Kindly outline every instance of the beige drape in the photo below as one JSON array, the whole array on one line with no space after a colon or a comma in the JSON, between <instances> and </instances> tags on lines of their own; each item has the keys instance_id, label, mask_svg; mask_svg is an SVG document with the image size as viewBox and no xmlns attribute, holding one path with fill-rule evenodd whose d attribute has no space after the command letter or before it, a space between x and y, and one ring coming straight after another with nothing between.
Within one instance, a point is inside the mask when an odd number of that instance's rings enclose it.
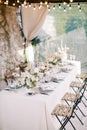
<instances>
[{"instance_id":1,"label":"beige drape","mask_svg":"<svg viewBox=\"0 0 87 130\"><path fill-rule=\"evenodd\" d=\"M35 9L32 7L34 6L33 3L31 7L27 7L26 9L26 7L22 7L22 17L23 31L27 41L29 41L36 37L37 36L40 29L46 17L47 13L47 7L46 6L42 6L41 10L40 8L39 10L39 5L37 4L35 4Z\"/></svg>"}]
</instances>

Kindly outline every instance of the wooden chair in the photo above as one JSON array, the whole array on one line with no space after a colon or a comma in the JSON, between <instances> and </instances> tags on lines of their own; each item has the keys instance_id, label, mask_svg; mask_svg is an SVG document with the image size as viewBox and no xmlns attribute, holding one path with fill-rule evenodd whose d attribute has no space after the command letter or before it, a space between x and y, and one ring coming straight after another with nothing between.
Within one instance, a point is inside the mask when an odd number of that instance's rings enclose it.
<instances>
[{"instance_id":1,"label":"wooden chair","mask_svg":"<svg viewBox=\"0 0 87 130\"><path fill-rule=\"evenodd\" d=\"M55 108L53 110L51 114L52 115L54 115L57 119L61 125L59 129L60 130L64 130L62 129L66 130L66 128L65 127L68 122L70 122L70 123L74 130L76 130L75 126L73 124L70 119L71 119L72 116L73 118L73 107L67 105L61 104L57 104ZM60 117L64 117L63 118L61 121Z\"/></svg>"},{"instance_id":2,"label":"wooden chair","mask_svg":"<svg viewBox=\"0 0 87 130\"><path fill-rule=\"evenodd\" d=\"M71 83L70 87L74 88L74 87L78 88L78 89L77 93L75 90L75 94L71 93L64 93L66 94L62 97L62 101L63 99L69 106L69 102L71 102L72 104L72 101L74 105L74 109L75 111L77 107L85 118L86 115L82 112L82 111L79 106L78 106L80 102L84 103L82 99L84 97L85 89L86 91L87 78L86 78L83 83L73 82ZM83 125L83 123L74 110L74 113L79 120L82 125ZM85 103L85 105L86 105L86 104Z\"/></svg>"},{"instance_id":3,"label":"wooden chair","mask_svg":"<svg viewBox=\"0 0 87 130\"><path fill-rule=\"evenodd\" d=\"M83 125L83 123L81 119L79 117L75 111L76 110L78 109L85 118L86 116L82 111L78 105L81 101L81 95L79 93L77 94L66 92L68 93L64 93L66 94L62 97L63 102L64 101L69 105L73 104L74 106L74 113L82 125Z\"/></svg>"},{"instance_id":4,"label":"wooden chair","mask_svg":"<svg viewBox=\"0 0 87 130\"><path fill-rule=\"evenodd\" d=\"M80 92L78 93L83 93L83 90L85 94L86 88L86 86L87 82L86 84L86 79L82 82L76 81L72 81L70 85L70 86L76 94L77 93ZM82 103L83 103L86 108L87 106L83 100L82 99ZM87 99L84 94L83 94L82 94L84 99L87 100Z\"/></svg>"}]
</instances>

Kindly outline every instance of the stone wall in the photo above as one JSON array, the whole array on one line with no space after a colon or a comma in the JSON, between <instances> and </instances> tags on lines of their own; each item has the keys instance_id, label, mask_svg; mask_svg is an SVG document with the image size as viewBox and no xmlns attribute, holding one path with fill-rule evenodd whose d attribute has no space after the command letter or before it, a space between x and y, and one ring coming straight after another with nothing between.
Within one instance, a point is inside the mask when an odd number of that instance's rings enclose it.
<instances>
[{"instance_id":1,"label":"stone wall","mask_svg":"<svg viewBox=\"0 0 87 130\"><path fill-rule=\"evenodd\" d=\"M5 74L7 70L8 71L12 69L16 66L23 60L21 56L19 55L18 51L22 49L23 49L23 47L22 43L23 43L21 35L20 28L18 23L17 14L17 9L16 7L4 6L0 6L0 86L2 85L1 83L4 78L4 72Z\"/></svg>"}]
</instances>

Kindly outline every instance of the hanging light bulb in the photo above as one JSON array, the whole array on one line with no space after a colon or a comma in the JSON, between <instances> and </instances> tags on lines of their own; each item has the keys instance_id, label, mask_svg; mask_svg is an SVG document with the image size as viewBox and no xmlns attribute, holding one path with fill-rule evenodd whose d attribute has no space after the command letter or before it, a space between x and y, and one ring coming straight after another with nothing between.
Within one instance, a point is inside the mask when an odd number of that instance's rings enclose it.
<instances>
[{"instance_id":1,"label":"hanging light bulb","mask_svg":"<svg viewBox=\"0 0 87 130\"><path fill-rule=\"evenodd\" d=\"M71 11L71 5L70 3L69 8Z\"/></svg>"},{"instance_id":2,"label":"hanging light bulb","mask_svg":"<svg viewBox=\"0 0 87 130\"><path fill-rule=\"evenodd\" d=\"M59 9L61 9L61 4L59 4Z\"/></svg>"},{"instance_id":3,"label":"hanging light bulb","mask_svg":"<svg viewBox=\"0 0 87 130\"><path fill-rule=\"evenodd\" d=\"M73 0L70 0L70 2L73 2Z\"/></svg>"},{"instance_id":4,"label":"hanging light bulb","mask_svg":"<svg viewBox=\"0 0 87 130\"><path fill-rule=\"evenodd\" d=\"M78 3L78 8L80 8L80 3Z\"/></svg>"},{"instance_id":5,"label":"hanging light bulb","mask_svg":"<svg viewBox=\"0 0 87 130\"><path fill-rule=\"evenodd\" d=\"M44 3L41 1L40 4L41 5Z\"/></svg>"},{"instance_id":6,"label":"hanging light bulb","mask_svg":"<svg viewBox=\"0 0 87 130\"><path fill-rule=\"evenodd\" d=\"M66 2L63 2L64 5L66 5Z\"/></svg>"},{"instance_id":7,"label":"hanging light bulb","mask_svg":"<svg viewBox=\"0 0 87 130\"><path fill-rule=\"evenodd\" d=\"M2 1L0 0L0 4Z\"/></svg>"},{"instance_id":8,"label":"hanging light bulb","mask_svg":"<svg viewBox=\"0 0 87 130\"><path fill-rule=\"evenodd\" d=\"M21 5L19 5L19 8L21 8Z\"/></svg>"},{"instance_id":9,"label":"hanging light bulb","mask_svg":"<svg viewBox=\"0 0 87 130\"><path fill-rule=\"evenodd\" d=\"M50 7L48 7L48 11L50 11Z\"/></svg>"},{"instance_id":10,"label":"hanging light bulb","mask_svg":"<svg viewBox=\"0 0 87 130\"><path fill-rule=\"evenodd\" d=\"M21 1L17 0L17 4L18 3Z\"/></svg>"},{"instance_id":11,"label":"hanging light bulb","mask_svg":"<svg viewBox=\"0 0 87 130\"><path fill-rule=\"evenodd\" d=\"M27 3L26 0L24 1L24 5L28 4Z\"/></svg>"},{"instance_id":12,"label":"hanging light bulb","mask_svg":"<svg viewBox=\"0 0 87 130\"><path fill-rule=\"evenodd\" d=\"M11 4L14 6L15 6L15 3Z\"/></svg>"},{"instance_id":13,"label":"hanging light bulb","mask_svg":"<svg viewBox=\"0 0 87 130\"><path fill-rule=\"evenodd\" d=\"M40 10L42 8L42 4L40 4L39 7Z\"/></svg>"},{"instance_id":14,"label":"hanging light bulb","mask_svg":"<svg viewBox=\"0 0 87 130\"><path fill-rule=\"evenodd\" d=\"M53 5L53 10L55 10L55 5Z\"/></svg>"},{"instance_id":15,"label":"hanging light bulb","mask_svg":"<svg viewBox=\"0 0 87 130\"><path fill-rule=\"evenodd\" d=\"M5 1L7 2L4 2L4 4L8 5L8 0Z\"/></svg>"},{"instance_id":16,"label":"hanging light bulb","mask_svg":"<svg viewBox=\"0 0 87 130\"><path fill-rule=\"evenodd\" d=\"M49 4L47 3L49 2L45 1L45 5Z\"/></svg>"},{"instance_id":17,"label":"hanging light bulb","mask_svg":"<svg viewBox=\"0 0 87 130\"><path fill-rule=\"evenodd\" d=\"M26 8L29 6L25 5L25 9Z\"/></svg>"},{"instance_id":18,"label":"hanging light bulb","mask_svg":"<svg viewBox=\"0 0 87 130\"><path fill-rule=\"evenodd\" d=\"M49 8L49 4L47 4L47 8Z\"/></svg>"},{"instance_id":19,"label":"hanging light bulb","mask_svg":"<svg viewBox=\"0 0 87 130\"><path fill-rule=\"evenodd\" d=\"M80 6L79 11L80 13L82 10Z\"/></svg>"},{"instance_id":20,"label":"hanging light bulb","mask_svg":"<svg viewBox=\"0 0 87 130\"><path fill-rule=\"evenodd\" d=\"M66 8L64 8L64 12L66 12Z\"/></svg>"},{"instance_id":21,"label":"hanging light bulb","mask_svg":"<svg viewBox=\"0 0 87 130\"><path fill-rule=\"evenodd\" d=\"M36 8L34 4L33 10L36 10Z\"/></svg>"},{"instance_id":22,"label":"hanging light bulb","mask_svg":"<svg viewBox=\"0 0 87 130\"><path fill-rule=\"evenodd\" d=\"M31 6L30 2L28 6L31 7Z\"/></svg>"},{"instance_id":23,"label":"hanging light bulb","mask_svg":"<svg viewBox=\"0 0 87 130\"><path fill-rule=\"evenodd\" d=\"M71 5L68 3L67 6L68 7Z\"/></svg>"}]
</instances>

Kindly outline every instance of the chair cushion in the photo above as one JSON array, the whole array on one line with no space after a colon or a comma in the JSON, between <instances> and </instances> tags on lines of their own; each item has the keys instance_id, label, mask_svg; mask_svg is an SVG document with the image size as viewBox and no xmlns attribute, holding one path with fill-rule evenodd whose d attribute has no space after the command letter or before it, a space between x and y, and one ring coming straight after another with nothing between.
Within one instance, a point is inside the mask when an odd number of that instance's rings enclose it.
<instances>
[{"instance_id":1,"label":"chair cushion","mask_svg":"<svg viewBox=\"0 0 87 130\"><path fill-rule=\"evenodd\" d=\"M79 98L80 94L76 94L67 92L68 93L64 93L66 94L62 97L62 101L63 100L74 102L78 99L76 98Z\"/></svg>"},{"instance_id":2,"label":"chair cushion","mask_svg":"<svg viewBox=\"0 0 87 130\"><path fill-rule=\"evenodd\" d=\"M72 110L74 109L70 106L69 106L62 104L57 104L55 108L54 109L51 114L53 115L66 117L70 117L72 114Z\"/></svg>"},{"instance_id":3,"label":"chair cushion","mask_svg":"<svg viewBox=\"0 0 87 130\"><path fill-rule=\"evenodd\" d=\"M85 84L77 81L72 81L70 85L70 87L73 87L80 88Z\"/></svg>"}]
</instances>

